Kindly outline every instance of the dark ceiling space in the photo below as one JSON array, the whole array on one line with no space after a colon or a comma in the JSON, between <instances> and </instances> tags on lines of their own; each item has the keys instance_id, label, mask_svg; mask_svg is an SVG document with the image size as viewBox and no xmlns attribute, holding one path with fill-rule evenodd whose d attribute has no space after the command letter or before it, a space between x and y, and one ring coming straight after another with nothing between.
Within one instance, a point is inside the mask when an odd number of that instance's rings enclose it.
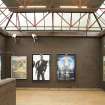
<instances>
[{"instance_id":1,"label":"dark ceiling space","mask_svg":"<svg viewBox=\"0 0 105 105\"><path fill-rule=\"evenodd\" d=\"M47 12L45 11L54 12L93 12L97 10L103 2L105 0L1 0L7 5L8 9L9 7L11 11L15 12L19 11L17 12L34 12L32 11L39 12ZM21 5L28 6L26 5L35 6L43 6L43 5L47 7L45 8L29 9L24 9L26 8L22 9L17 8L20 6L23 6ZM59 8L59 6L87 6L87 8L83 9L84 8L73 9L75 8L70 9L66 9L62 8L64 9Z\"/></svg>"}]
</instances>

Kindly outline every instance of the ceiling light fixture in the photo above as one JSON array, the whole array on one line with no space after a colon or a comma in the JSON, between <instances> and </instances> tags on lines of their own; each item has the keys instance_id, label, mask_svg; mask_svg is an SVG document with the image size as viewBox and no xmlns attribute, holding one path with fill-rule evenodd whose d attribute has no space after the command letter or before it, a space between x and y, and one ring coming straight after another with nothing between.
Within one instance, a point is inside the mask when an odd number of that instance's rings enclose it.
<instances>
[{"instance_id":1,"label":"ceiling light fixture","mask_svg":"<svg viewBox=\"0 0 105 105\"><path fill-rule=\"evenodd\" d=\"M33 37L34 43L35 43L37 39L38 39L36 34L32 34L32 39Z\"/></svg>"},{"instance_id":2,"label":"ceiling light fixture","mask_svg":"<svg viewBox=\"0 0 105 105\"><path fill-rule=\"evenodd\" d=\"M18 7L24 9L25 8L29 9L40 8L46 8L46 6L20 6Z\"/></svg>"},{"instance_id":3,"label":"ceiling light fixture","mask_svg":"<svg viewBox=\"0 0 105 105\"><path fill-rule=\"evenodd\" d=\"M16 34L13 34L12 37L15 38L16 38Z\"/></svg>"},{"instance_id":4,"label":"ceiling light fixture","mask_svg":"<svg viewBox=\"0 0 105 105\"><path fill-rule=\"evenodd\" d=\"M87 8L87 6L60 6L60 8L65 9L72 9L83 8Z\"/></svg>"},{"instance_id":5,"label":"ceiling light fixture","mask_svg":"<svg viewBox=\"0 0 105 105\"><path fill-rule=\"evenodd\" d=\"M16 34L13 34L12 37L14 40L16 44Z\"/></svg>"}]
</instances>

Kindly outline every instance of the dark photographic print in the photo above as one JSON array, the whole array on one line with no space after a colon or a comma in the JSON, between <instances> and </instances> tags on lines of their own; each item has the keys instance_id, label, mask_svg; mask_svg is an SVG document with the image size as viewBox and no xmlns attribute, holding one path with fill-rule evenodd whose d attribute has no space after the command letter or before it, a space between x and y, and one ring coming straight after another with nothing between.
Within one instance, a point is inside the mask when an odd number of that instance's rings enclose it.
<instances>
[{"instance_id":1,"label":"dark photographic print","mask_svg":"<svg viewBox=\"0 0 105 105\"><path fill-rule=\"evenodd\" d=\"M50 61L49 63L50 59L50 55L44 55L46 54L42 55L40 54L38 55L33 55L33 80L50 80Z\"/></svg>"},{"instance_id":2,"label":"dark photographic print","mask_svg":"<svg viewBox=\"0 0 105 105\"><path fill-rule=\"evenodd\" d=\"M76 64L75 65L76 61L75 55L71 54L59 54L57 60L57 79L60 80L74 80L75 78L75 70L76 66L75 68Z\"/></svg>"}]
</instances>

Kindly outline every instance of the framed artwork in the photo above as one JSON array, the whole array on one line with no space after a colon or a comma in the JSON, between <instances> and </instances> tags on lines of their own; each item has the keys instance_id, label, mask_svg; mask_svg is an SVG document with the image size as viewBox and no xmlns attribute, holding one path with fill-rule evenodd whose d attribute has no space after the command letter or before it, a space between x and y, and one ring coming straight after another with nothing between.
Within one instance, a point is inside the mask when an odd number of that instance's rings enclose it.
<instances>
[{"instance_id":1,"label":"framed artwork","mask_svg":"<svg viewBox=\"0 0 105 105\"><path fill-rule=\"evenodd\" d=\"M0 80L1 78L1 55L0 57Z\"/></svg>"},{"instance_id":2,"label":"framed artwork","mask_svg":"<svg viewBox=\"0 0 105 105\"><path fill-rule=\"evenodd\" d=\"M76 65L76 56L73 54L58 54L57 59L57 79L60 80L75 80Z\"/></svg>"},{"instance_id":3,"label":"framed artwork","mask_svg":"<svg viewBox=\"0 0 105 105\"><path fill-rule=\"evenodd\" d=\"M41 55L43 54L34 54L33 57L33 62L32 60L33 64L33 68L32 66L33 70L32 69L33 73L32 76L33 74L33 80L42 80L40 81L50 80L50 55L46 54Z\"/></svg>"},{"instance_id":4,"label":"framed artwork","mask_svg":"<svg viewBox=\"0 0 105 105\"><path fill-rule=\"evenodd\" d=\"M103 81L105 81L105 56L103 56Z\"/></svg>"},{"instance_id":5,"label":"framed artwork","mask_svg":"<svg viewBox=\"0 0 105 105\"><path fill-rule=\"evenodd\" d=\"M25 56L11 56L11 76L12 78L21 79L27 79L27 57Z\"/></svg>"}]
</instances>

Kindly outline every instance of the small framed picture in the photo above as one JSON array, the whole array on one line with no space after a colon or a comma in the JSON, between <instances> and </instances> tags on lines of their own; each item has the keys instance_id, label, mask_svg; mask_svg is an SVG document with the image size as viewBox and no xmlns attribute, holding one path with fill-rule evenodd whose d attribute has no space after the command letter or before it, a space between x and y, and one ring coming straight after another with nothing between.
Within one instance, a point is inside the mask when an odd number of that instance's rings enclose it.
<instances>
[{"instance_id":1,"label":"small framed picture","mask_svg":"<svg viewBox=\"0 0 105 105\"><path fill-rule=\"evenodd\" d=\"M11 76L12 78L21 79L27 79L27 57L25 56L11 56Z\"/></svg>"}]
</instances>

